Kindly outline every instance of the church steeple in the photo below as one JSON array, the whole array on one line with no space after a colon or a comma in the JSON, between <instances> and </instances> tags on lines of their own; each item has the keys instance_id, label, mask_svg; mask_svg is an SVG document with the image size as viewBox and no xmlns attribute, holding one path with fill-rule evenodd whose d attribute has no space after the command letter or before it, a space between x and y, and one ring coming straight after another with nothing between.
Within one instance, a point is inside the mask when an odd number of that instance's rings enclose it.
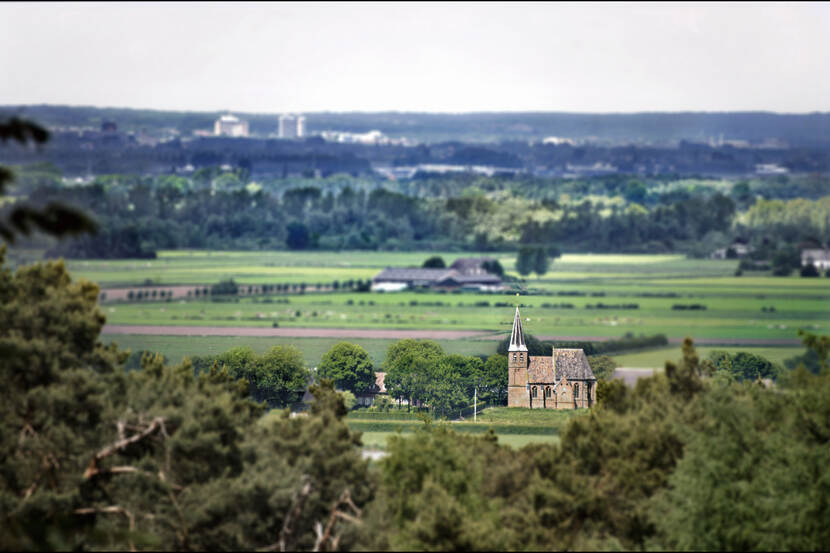
<instances>
[{"instance_id":1,"label":"church steeple","mask_svg":"<svg viewBox=\"0 0 830 553\"><path fill-rule=\"evenodd\" d=\"M518 351L526 352L527 350L523 333L521 318L518 307L517 305L514 319L509 348L508 352L520 352Z\"/></svg>"}]
</instances>

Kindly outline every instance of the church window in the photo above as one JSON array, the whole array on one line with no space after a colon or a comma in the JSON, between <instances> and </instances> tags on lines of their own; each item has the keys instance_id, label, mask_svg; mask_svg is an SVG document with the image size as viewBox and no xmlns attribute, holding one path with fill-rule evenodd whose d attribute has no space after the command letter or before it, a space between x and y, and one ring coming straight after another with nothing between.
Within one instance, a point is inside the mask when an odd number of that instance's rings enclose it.
<instances>
[{"instance_id":1,"label":"church window","mask_svg":"<svg viewBox=\"0 0 830 553\"><path fill-rule=\"evenodd\" d=\"M578 399L579 397L579 384L577 383L575 384L574 385L574 397Z\"/></svg>"},{"instance_id":2,"label":"church window","mask_svg":"<svg viewBox=\"0 0 830 553\"><path fill-rule=\"evenodd\" d=\"M532 396L533 398L537 398L537 387L533 386L535 387L532 387Z\"/></svg>"},{"instance_id":3,"label":"church window","mask_svg":"<svg viewBox=\"0 0 830 553\"><path fill-rule=\"evenodd\" d=\"M546 387L545 390L545 396L546 398L550 398L551 396L551 389L550 387Z\"/></svg>"},{"instance_id":4,"label":"church window","mask_svg":"<svg viewBox=\"0 0 830 553\"><path fill-rule=\"evenodd\" d=\"M513 353L513 361L515 362L517 359L517 354L515 353Z\"/></svg>"}]
</instances>

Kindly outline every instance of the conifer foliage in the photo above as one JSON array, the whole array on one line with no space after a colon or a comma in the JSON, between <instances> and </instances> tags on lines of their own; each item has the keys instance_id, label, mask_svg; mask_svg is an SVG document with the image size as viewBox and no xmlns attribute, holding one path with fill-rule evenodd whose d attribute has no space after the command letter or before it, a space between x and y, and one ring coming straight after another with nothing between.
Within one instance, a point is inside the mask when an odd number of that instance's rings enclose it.
<instances>
[{"instance_id":1,"label":"conifer foliage","mask_svg":"<svg viewBox=\"0 0 830 553\"><path fill-rule=\"evenodd\" d=\"M345 408L329 382L312 389L320 402L307 417L290 418L287 411L274 411L263 417L264 405L250 400L248 384L217 364L197 376L189 362L166 367L160 355L144 355L140 370L126 371L121 366L127 355L98 341L104 317L97 306L98 286L87 282L73 283L61 261L0 272L0 373L4 385L0 402L0 450L3 460L0 475L0 549L260 549L326 549L350 547L354 527L370 495L366 462L361 459L358 436L350 433L343 419Z\"/></svg>"}]
</instances>

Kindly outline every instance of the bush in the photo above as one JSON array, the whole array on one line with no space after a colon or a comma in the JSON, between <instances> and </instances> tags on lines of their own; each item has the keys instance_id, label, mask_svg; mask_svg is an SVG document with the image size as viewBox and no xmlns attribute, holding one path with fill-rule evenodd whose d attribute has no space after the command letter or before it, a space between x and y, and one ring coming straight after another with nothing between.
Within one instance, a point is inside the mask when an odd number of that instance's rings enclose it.
<instances>
[{"instance_id":1,"label":"bush","mask_svg":"<svg viewBox=\"0 0 830 553\"><path fill-rule=\"evenodd\" d=\"M424 261L422 268L445 268L446 265L443 259L439 256L433 256Z\"/></svg>"},{"instance_id":2,"label":"bush","mask_svg":"<svg viewBox=\"0 0 830 553\"><path fill-rule=\"evenodd\" d=\"M230 296L234 296L239 293L239 288L233 280L232 278L227 280L224 280L210 287L210 293L214 295Z\"/></svg>"},{"instance_id":3,"label":"bush","mask_svg":"<svg viewBox=\"0 0 830 553\"><path fill-rule=\"evenodd\" d=\"M800 277L819 277L820 275L818 270L812 262L809 262L801 268L800 273Z\"/></svg>"}]
</instances>

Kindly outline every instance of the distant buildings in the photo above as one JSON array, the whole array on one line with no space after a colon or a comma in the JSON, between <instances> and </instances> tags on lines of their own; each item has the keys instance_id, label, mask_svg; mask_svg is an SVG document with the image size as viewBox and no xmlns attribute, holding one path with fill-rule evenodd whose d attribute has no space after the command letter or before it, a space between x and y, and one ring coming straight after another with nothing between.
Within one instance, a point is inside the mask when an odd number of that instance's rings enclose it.
<instances>
[{"instance_id":1,"label":"distant buildings","mask_svg":"<svg viewBox=\"0 0 830 553\"><path fill-rule=\"evenodd\" d=\"M305 126L305 117L301 115L284 114L279 117L278 133L279 138L290 139L302 138L306 135Z\"/></svg>"},{"instance_id":2,"label":"distant buildings","mask_svg":"<svg viewBox=\"0 0 830 553\"><path fill-rule=\"evenodd\" d=\"M728 247L715 250L710 256L711 259L728 259L743 258L752 253L753 248L747 244L745 240L739 239L735 239Z\"/></svg>"},{"instance_id":3,"label":"distant buildings","mask_svg":"<svg viewBox=\"0 0 830 553\"><path fill-rule=\"evenodd\" d=\"M765 164L756 164L755 169L756 174L763 175L773 175L786 174L790 172L787 168L774 163L767 163Z\"/></svg>"},{"instance_id":4,"label":"distant buildings","mask_svg":"<svg viewBox=\"0 0 830 553\"><path fill-rule=\"evenodd\" d=\"M331 142L371 145L388 145L411 146L415 145L414 142L404 137L400 138L392 138L387 136L379 130L373 130L363 133L356 133L344 131L325 130L320 132L320 136L326 141Z\"/></svg>"},{"instance_id":5,"label":"distant buildings","mask_svg":"<svg viewBox=\"0 0 830 553\"><path fill-rule=\"evenodd\" d=\"M241 137L249 137L249 123L230 114L226 114L217 119L214 125L214 135L218 136Z\"/></svg>"},{"instance_id":6,"label":"distant buildings","mask_svg":"<svg viewBox=\"0 0 830 553\"><path fill-rule=\"evenodd\" d=\"M801 252L802 267L811 263L818 269L825 270L830 269L830 250L822 249L806 249Z\"/></svg>"}]
</instances>

